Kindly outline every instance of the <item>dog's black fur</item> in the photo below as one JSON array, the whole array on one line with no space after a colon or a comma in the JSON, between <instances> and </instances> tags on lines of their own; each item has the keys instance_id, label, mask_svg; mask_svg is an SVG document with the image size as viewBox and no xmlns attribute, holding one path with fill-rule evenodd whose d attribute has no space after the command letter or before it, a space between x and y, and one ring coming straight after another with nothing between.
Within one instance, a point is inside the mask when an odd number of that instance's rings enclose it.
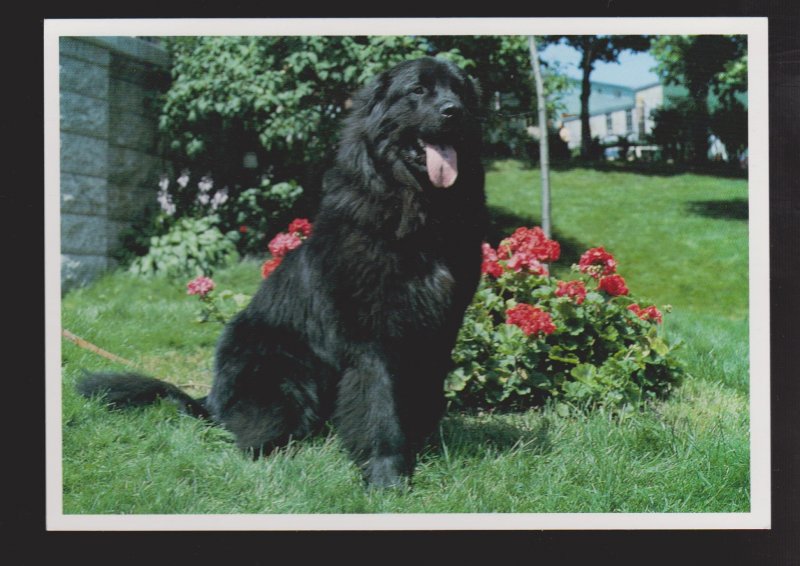
<instances>
[{"instance_id":1,"label":"dog's black fur","mask_svg":"<svg viewBox=\"0 0 800 566\"><path fill-rule=\"evenodd\" d=\"M249 305L227 324L217 344L214 381L209 397L196 401L175 387L150 378L128 374L120 376L97 375L86 378L78 387L85 396L106 392L111 404L146 403L160 396L175 399L191 414L209 417L232 432L241 448L263 454L293 438L308 436L330 419L351 456L362 468L365 480L372 486L395 486L412 473L415 455L438 422L445 407L443 382L451 366L451 353L464 313L480 277L481 247L486 221L483 168L480 160L479 93L476 83L455 65L439 59L425 58L400 64L381 75L354 97L352 109L344 124L335 165L325 176L322 202L310 238L292 252L264 282ZM435 186L426 170L424 149L419 140L452 147L458 156L457 178L450 187Z\"/></svg>"}]
</instances>

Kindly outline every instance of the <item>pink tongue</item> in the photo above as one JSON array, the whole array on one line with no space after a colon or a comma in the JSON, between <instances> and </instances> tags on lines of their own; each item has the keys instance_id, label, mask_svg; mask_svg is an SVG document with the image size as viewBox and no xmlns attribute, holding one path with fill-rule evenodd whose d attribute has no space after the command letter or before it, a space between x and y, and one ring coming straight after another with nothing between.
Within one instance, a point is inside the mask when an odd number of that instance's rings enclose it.
<instances>
[{"instance_id":1,"label":"pink tongue","mask_svg":"<svg viewBox=\"0 0 800 566\"><path fill-rule=\"evenodd\" d=\"M452 186L456 179L458 173L457 164L457 154L453 147L448 145L443 146L428 144L423 142L425 147L428 176L435 187L446 188Z\"/></svg>"}]
</instances>

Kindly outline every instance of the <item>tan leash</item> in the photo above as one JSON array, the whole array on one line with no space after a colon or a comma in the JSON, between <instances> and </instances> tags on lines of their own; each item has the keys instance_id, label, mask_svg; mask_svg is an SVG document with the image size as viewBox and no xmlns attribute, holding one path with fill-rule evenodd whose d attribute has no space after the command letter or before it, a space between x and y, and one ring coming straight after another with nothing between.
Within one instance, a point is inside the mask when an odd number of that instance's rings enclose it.
<instances>
[{"instance_id":1,"label":"tan leash","mask_svg":"<svg viewBox=\"0 0 800 566\"><path fill-rule=\"evenodd\" d=\"M110 360L126 365L133 368L138 368L137 364L131 361L109 352L95 345L65 329L62 329L62 336L80 347Z\"/></svg>"},{"instance_id":2,"label":"tan leash","mask_svg":"<svg viewBox=\"0 0 800 566\"><path fill-rule=\"evenodd\" d=\"M84 339L65 329L62 329L62 336L80 347L89 351L112 361L117 362L137 370L143 369L138 364L107 351ZM177 384L180 386L185 386L202 389L209 389L211 385L192 382L188 382L183 384Z\"/></svg>"}]
</instances>

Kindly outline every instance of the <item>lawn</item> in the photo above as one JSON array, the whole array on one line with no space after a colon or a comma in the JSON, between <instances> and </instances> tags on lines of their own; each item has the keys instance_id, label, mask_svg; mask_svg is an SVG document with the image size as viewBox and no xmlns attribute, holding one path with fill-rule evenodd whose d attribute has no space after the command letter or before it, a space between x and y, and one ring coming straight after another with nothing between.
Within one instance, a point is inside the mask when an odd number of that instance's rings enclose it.
<instances>
[{"instance_id":1,"label":"lawn","mask_svg":"<svg viewBox=\"0 0 800 566\"><path fill-rule=\"evenodd\" d=\"M357 471L341 450L334 432L294 444L266 459L251 461L238 452L227 432L179 414L169 403L138 410L108 412L97 402L79 398L72 388L81 371L124 368L64 340L63 345L63 501L65 514L280 513L664 512L747 512L750 507L748 385L748 261L747 182L693 174L653 175L574 168L552 173L553 224L564 255L555 270L565 272L586 248L601 245L614 254L631 290L644 300L674 307L665 320L667 333L686 342L680 354L691 375L671 397L644 410L618 418L603 411L565 417L546 408L511 414L473 415L450 413L442 423L439 437L422 454L412 490L364 491ZM219 325L193 323L198 305L180 283L136 279L121 271L63 297L62 326L78 335L186 388L192 395L205 395L210 379L211 356ZM521 225L539 223L539 172L512 161L493 162L487 173L487 189L494 220L493 240ZM219 287L251 293L260 279L258 263L246 262L214 275Z\"/></svg>"}]
</instances>

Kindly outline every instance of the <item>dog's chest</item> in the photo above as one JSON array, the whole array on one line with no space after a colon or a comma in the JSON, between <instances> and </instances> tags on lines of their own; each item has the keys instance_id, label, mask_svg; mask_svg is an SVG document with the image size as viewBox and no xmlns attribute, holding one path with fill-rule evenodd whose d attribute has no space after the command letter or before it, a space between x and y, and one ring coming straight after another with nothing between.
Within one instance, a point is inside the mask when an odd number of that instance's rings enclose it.
<instances>
[{"instance_id":1,"label":"dog's chest","mask_svg":"<svg viewBox=\"0 0 800 566\"><path fill-rule=\"evenodd\" d=\"M449 269L441 262L434 263L429 271L418 279L413 279L408 282L407 287L407 292L413 302L417 303L421 307L429 303L431 308L440 309L448 307L451 301L451 297L455 286L455 280L453 275Z\"/></svg>"},{"instance_id":2,"label":"dog's chest","mask_svg":"<svg viewBox=\"0 0 800 566\"><path fill-rule=\"evenodd\" d=\"M386 322L389 326L389 333L394 335L418 332L436 332L445 324L451 310L456 281L450 269L443 262L435 262L424 272L414 277L400 280L397 288L388 290L386 297L387 312L384 313Z\"/></svg>"}]
</instances>

